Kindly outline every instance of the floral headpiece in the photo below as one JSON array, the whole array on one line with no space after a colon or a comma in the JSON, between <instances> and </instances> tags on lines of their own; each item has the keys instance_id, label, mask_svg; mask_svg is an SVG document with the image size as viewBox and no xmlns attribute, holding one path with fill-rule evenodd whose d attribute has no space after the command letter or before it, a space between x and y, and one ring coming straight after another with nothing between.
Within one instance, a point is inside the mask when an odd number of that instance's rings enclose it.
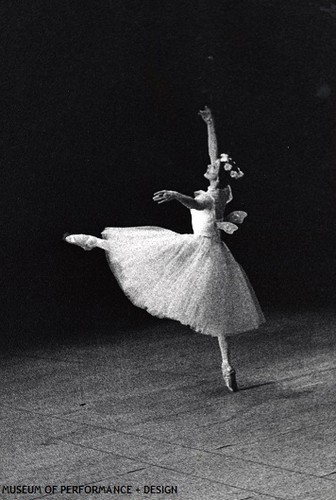
<instances>
[{"instance_id":1,"label":"floral headpiece","mask_svg":"<svg viewBox=\"0 0 336 500\"><path fill-rule=\"evenodd\" d=\"M238 168L240 167L235 167L236 169L237 170L233 170L233 164L235 164L235 163L229 155L225 153L221 153L219 161L223 163L224 163L224 170L230 172L230 177L237 180L238 179L244 176L244 172L243 172Z\"/></svg>"}]
</instances>

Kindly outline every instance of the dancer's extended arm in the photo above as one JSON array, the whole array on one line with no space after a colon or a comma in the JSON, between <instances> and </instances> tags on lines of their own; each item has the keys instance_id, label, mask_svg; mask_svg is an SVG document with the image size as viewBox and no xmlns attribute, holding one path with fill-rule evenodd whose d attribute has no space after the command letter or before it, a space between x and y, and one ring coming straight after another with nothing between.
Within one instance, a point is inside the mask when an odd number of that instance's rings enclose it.
<instances>
[{"instance_id":1,"label":"dancer's extended arm","mask_svg":"<svg viewBox=\"0 0 336 500\"><path fill-rule=\"evenodd\" d=\"M154 193L153 200L159 204L175 200L179 202L186 207L190 209L203 210L209 207L211 203L208 199L194 198L175 191L162 190L158 192Z\"/></svg>"},{"instance_id":2,"label":"dancer's extended arm","mask_svg":"<svg viewBox=\"0 0 336 500\"><path fill-rule=\"evenodd\" d=\"M215 128L215 124L211 109L205 106L204 110L199 111L199 114L207 125L208 139L208 150L211 164L215 163L218 157L218 149L217 138Z\"/></svg>"}]
</instances>

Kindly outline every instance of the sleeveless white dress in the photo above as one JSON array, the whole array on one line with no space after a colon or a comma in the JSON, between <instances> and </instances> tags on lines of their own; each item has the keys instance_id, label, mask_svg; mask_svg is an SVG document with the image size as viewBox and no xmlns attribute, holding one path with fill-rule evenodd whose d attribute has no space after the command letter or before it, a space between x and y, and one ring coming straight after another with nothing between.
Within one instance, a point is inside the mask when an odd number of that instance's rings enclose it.
<instances>
[{"instance_id":1,"label":"sleeveless white dress","mask_svg":"<svg viewBox=\"0 0 336 500\"><path fill-rule=\"evenodd\" d=\"M265 320L254 292L243 270L233 257L227 246L221 241L218 220L218 206L209 188L208 192L201 191L195 192L195 199L206 200L208 208L201 210L191 210L193 234L180 234L164 228L151 226L120 228L106 228L102 234L104 240L98 240L97 246L105 250L109 265L122 290L133 304L160 318L170 318L190 327L200 333L215 336L222 332L229 336L257 328ZM231 189L224 200L224 205L232 200Z\"/></svg>"}]
</instances>

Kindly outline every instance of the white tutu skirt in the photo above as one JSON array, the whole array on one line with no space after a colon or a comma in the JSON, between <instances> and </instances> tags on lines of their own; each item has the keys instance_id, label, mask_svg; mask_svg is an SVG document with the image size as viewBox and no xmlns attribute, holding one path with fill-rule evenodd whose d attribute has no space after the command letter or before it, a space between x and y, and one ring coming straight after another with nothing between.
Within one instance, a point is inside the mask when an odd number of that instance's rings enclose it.
<instances>
[{"instance_id":1,"label":"white tutu skirt","mask_svg":"<svg viewBox=\"0 0 336 500\"><path fill-rule=\"evenodd\" d=\"M190 327L197 332L213 336L223 332L227 335L232 335L257 328L264 321L264 317L249 281L244 272L224 243L215 239L192 234L179 234L162 227L107 228L103 231L104 247L109 265L122 290L133 304L148 311L152 315L162 318L170 318Z\"/></svg>"}]
</instances>

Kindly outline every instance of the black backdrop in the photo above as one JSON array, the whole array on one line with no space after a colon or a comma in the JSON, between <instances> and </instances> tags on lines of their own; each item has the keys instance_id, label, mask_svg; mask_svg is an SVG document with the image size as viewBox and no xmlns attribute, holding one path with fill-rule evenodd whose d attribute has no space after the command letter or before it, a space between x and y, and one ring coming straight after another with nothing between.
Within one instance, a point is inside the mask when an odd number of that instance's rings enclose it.
<instances>
[{"instance_id":1,"label":"black backdrop","mask_svg":"<svg viewBox=\"0 0 336 500\"><path fill-rule=\"evenodd\" d=\"M206 103L216 111L220 151L230 151L247 176L234 186L232 208L245 210L250 214L240 231L225 239L239 262L244 266L263 305L294 307L334 302L335 296L334 222L335 82L336 19L324 0L249 0L190 0L170 1L92 0L88 2L63 0L3 1L1 8L2 69L1 73L2 127L1 135L2 269L3 327L5 335L21 335L99 328L113 329L114 320L126 317L145 318L127 303L107 267L103 251L86 252L61 242L64 231L98 234L106 226L160 225L181 232L190 232L188 211L176 205L155 206L151 194L158 189L175 189L189 194L207 185L202 176L207 162L206 127L196 113Z\"/></svg>"}]
</instances>

